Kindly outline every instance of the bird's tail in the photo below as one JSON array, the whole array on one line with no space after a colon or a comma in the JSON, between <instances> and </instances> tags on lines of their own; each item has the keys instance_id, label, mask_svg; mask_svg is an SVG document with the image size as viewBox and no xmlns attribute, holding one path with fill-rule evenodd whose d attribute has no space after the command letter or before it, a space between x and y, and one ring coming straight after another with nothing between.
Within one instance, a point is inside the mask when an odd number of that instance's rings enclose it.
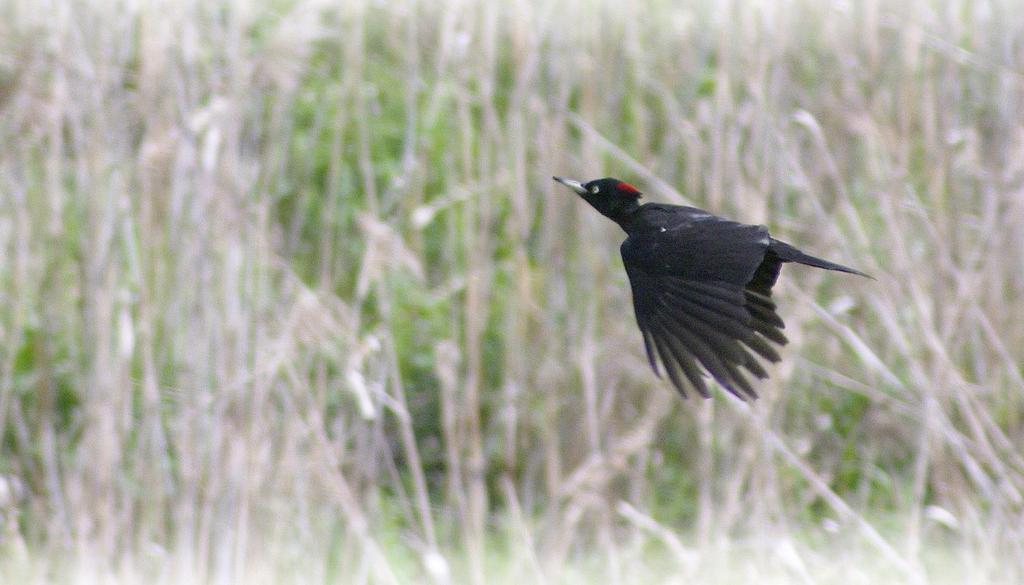
<instances>
[{"instance_id":1,"label":"bird's tail","mask_svg":"<svg viewBox=\"0 0 1024 585\"><path fill-rule=\"evenodd\" d=\"M836 263L806 254L795 247L779 240L772 238L768 249L775 253L779 258L785 262L794 262L814 267L853 274L869 278L874 280L874 277L855 269Z\"/></svg>"}]
</instances>

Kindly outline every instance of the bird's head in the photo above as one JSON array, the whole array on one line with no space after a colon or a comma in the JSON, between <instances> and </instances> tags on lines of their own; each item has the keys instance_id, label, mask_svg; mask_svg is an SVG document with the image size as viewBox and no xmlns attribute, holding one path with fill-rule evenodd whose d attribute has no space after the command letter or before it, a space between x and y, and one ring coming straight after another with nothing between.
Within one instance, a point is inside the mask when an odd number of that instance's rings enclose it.
<instances>
[{"instance_id":1,"label":"bird's head","mask_svg":"<svg viewBox=\"0 0 1024 585\"><path fill-rule=\"evenodd\" d=\"M594 180L584 183L571 179L555 176L554 180L570 188L583 198L602 214L617 222L621 221L627 213L635 210L642 194L637 188L618 179L608 177Z\"/></svg>"}]
</instances>

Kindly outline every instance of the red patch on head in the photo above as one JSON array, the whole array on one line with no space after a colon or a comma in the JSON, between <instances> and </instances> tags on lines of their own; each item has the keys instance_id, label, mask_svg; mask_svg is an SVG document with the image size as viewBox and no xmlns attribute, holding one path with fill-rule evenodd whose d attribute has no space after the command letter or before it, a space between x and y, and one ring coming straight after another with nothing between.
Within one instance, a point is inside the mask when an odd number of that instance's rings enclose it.
<instances>
[{"instance_id":1,"label":"red patch on head","mask_svg":"<svg viewBox=\"0 0 1024 585\"><path fill-rule=\"evenodd\" d=\"M632 185L625 182L619 182L616 187L619 190L627 194L638 197L642 194L637 188Z\"/></svg>"}]
</instances>

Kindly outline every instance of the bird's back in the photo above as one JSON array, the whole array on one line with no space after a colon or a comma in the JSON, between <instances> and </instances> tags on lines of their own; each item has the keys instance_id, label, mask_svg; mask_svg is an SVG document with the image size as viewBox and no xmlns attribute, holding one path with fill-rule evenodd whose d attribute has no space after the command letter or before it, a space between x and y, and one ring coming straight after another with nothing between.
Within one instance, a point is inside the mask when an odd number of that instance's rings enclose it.
<instances>
[{"instance_id":1,"label":"bird's back","mask_svg":"<svg viewBox=\"0 0 1024 585\"><path fill-rule=\"evenodd\" d=\"M718 281L743 286L748 282L763 259L770 240L765 226L743 224L719 217L697 208L656 203L647 203L639 208L626 230L629 235L622 247L623 260L652 276L670 275L698 281Z\"/></svg>"}]
</instances>

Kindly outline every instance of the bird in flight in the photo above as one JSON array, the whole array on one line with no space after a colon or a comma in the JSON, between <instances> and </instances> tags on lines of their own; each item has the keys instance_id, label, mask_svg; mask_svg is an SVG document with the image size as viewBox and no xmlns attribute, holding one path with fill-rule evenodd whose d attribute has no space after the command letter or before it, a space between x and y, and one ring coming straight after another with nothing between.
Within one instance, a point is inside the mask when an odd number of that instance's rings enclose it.
<instances>
[{"instance_id":1,"label":"bird in flight","mask_svg":"<svg viewBox=\"0 0 1024 585\"><path fill-rule=\"evenodd\" d=\"M561 177L552 179L570 188L602 214L617 223L628 235L619 250L631 285L635 314L650 366L660 378L659 361L673 385L685 399L687 383L706 399L710 394L698 364L725 389L742 400L758 398L745 373L764 380L768 374L754 354L773 363L781 359L773 344L785 346L784 324L770 295L783 263L791 262L868 277L864 272L806 254L793 246L770 236L765 226L738 223L692 207L658 203L639 204L641 193L636 187L614 178L602 178L585 183Z\"/></svg>"}]
</instances>

